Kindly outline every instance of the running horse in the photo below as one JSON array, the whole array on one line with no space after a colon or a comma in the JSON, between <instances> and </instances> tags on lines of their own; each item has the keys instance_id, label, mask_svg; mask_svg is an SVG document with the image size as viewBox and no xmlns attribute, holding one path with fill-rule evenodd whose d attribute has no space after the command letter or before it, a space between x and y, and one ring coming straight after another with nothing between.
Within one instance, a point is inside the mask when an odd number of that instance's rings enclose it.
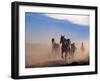
<instances>
[{"instance_id":1,"label":"running horse","mask_svg":"<svg viewBox=\"0 0 100 81\"><path fill-rule=\"evenodd\" d=\"M75 43L73 43L71 44L71 48L70 52L72 59L74 55L77 48L76 49Z\"/></svg>"},{"instance_id":2,"label":"running horse","mask_svg":"<svg viewBox=\"0 0 100 81\"><path fill-rule=\"evenodd\" d=\"M83 42L82 41L81 47L81 51L84 52L85 50Z\"/></svg>"},{"instance_id":3,"label":"running horse","mask_svg":"<svg viewBox=\"0 0 100 81\"><path fill-rule=\"evenodd\" d=\"M61 57L64 58L64 56L66 60L66 55L67 57L69 53L70 55L70 49L71 51L70 45L71 47L71 43L70 39L66 39L65 36L61 36L60 40L61 48ZM65 52L65 57L64 55Z\"/></svg>"},{"instance_id":4,"label":"running horse","mask_svg":"<svg viewBox=\"0 0 100 81\"><path fill-rule=\"evenodd\" d=\"M51 39L52 45L52 53L57 54L59 54L60 50L60 45L57 43L56 43L54 38Z\"/></svg>"}]
</instances>

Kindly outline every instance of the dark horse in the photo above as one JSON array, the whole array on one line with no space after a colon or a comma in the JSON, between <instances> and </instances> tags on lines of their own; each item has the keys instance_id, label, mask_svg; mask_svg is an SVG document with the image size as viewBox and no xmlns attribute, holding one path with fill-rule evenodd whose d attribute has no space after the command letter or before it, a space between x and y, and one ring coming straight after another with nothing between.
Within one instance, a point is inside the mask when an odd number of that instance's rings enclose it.
<instances>
[{"instance_id":1,"label":"dark horse","mask_svg":"<svg viewBox=\"0 0 100 81\"><path fill-rule=\"evenodd\" d=\"M71 47L71 43L70 39L67 39L63 36L61 36L60 40L60 44L62 44L61 47L61 56L63 59L63 55L65 52L65 60L68 53L69 55L70 53L70 49L71 51L70 45Z\"/></svg>"}]
</instances>

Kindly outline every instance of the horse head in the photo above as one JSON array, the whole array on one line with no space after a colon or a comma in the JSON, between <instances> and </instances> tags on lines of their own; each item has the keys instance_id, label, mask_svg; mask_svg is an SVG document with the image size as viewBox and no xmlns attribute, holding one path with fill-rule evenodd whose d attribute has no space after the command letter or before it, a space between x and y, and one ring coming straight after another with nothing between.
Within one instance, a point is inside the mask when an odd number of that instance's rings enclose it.
<instances>
[{"instance_id":1,"label":"horse head","mask_svg":"<svg viewBox=\"0 0 100 81\"><path fill-rule=\"evenodd\" d=\"M66 36L61 36L60 40L60 44L61 43L64 41L65 37Z\"/></svg>"},{"instance_id":2,"label":"horse head","mask_svg":"<svg viewBox=\"0 0 100 81\"><path fill-rule=\"evenodd\" d=\"M55 39L53 38L51 40L53 44L55 41Z\"/></svg>"}]
</instances>

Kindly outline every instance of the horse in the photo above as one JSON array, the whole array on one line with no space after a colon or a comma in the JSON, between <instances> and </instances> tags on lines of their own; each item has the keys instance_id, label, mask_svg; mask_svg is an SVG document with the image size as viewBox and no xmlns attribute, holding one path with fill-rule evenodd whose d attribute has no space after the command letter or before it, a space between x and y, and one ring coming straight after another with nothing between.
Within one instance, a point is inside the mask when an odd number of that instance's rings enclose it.
<instances>
[{"instance_id":1,"label":"horse","mask_svg":"<svg viewBox=\"0 0 100 81\"><path fill-rule=\"evenodd\" d=\"M70 53L72 57L72 59L74 55L77 48L76 49L75 43L72 43L71 46Z\"/></svg>"},{"instance_id":2,"label":"horse","mask_svg":"<svg viewBox=\"0 0 100 81\"><path fill-rule=\"evenodd\" d=\"M83 42L82 41L81 47L81 51L84 52L85 50Z\"/></svg>"},{"instance_id":3,"label":"horse","mask_svg":"<svg viewBox=\"0 0 100 81\"><path fill-rule=\"evenodd\" d=\"M70 39L66 39L65 36L61 36L60 40L60 44L62 44L61 47L61 57L64 58L63 55L65 52L65 60L68 53L69 55L70 53L70 46L71 42Z\"/></svg>"},{"instance_id":4,"label":"horse","mask_svg":"<svg viewBox=\"0 0 100 81\"><path fill-rule=\"evenodd\" d=\"M60 45L57 43L56 43L54 38L51 39L52 45L52 53L59 54L60 50Z\"/></svg>"}]
</instances>

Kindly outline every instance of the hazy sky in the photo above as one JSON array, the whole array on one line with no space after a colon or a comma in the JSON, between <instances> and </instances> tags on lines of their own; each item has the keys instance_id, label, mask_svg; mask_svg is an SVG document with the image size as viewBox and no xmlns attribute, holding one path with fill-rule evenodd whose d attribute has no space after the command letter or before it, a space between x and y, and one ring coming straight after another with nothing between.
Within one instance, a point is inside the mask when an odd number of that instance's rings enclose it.
<instances>
[{"instance_id":1,"label":"hazy sky","mask_svg":"<svg viewBox=\"0 0 100 81\"><path fill-rule=\"evenodd\" d=\"M60 14L50 14L40 13L26 12L25 15L25 33L26 43L47 43L45 44L49 43L47 44L51 43L51 38L55 38L58 43L60 41L60 37L61 35L65 35L66 38L71 38L71 40L76 41L90 40L89 39L89 28L90 30L89 23L89 16L87 15L76 15Z\"/></svg>"}]
</instances>

